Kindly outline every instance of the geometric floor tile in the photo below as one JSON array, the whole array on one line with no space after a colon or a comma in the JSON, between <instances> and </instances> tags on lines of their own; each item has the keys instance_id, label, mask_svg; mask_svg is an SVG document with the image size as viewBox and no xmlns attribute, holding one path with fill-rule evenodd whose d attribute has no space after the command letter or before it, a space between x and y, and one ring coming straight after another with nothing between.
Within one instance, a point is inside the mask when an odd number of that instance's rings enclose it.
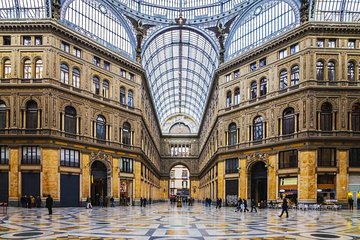
<instances>
[{"instance_id":1,"label":"geometric floor tile","mask_svg":"<svg viewBox=\"0 0 360 240\"><path fill-rule=\"evenodd\" d=\"M233 208L224 207L219 210L212 207L205 207L201 204L196 202L194 206L185 206L181 208L164 203L148 205L146 208L132 207L96 208L89 210L82 208L54 208L52 217L48 215L46 209L35 209L9 208L7 216L0 215L0 239L134 239L138 240L173 239L188 239L203 240L222 239L226 240L245 239L267 239L271 240L286 239L304 240L309 239L337 239L341 240L354 239L360 239L360 210L322 211L311 211L289 210L289 218L278 218L279 210L269 209L261 209L256 213L245 213L235 212Z\"/></svg>"}]
</instances>

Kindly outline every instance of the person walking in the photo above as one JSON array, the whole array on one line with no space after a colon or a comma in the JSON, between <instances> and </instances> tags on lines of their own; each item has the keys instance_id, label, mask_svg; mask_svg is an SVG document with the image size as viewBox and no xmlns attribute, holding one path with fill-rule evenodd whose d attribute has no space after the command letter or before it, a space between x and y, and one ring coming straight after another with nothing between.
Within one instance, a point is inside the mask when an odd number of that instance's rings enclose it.
<instances>
[{"instance_id":1,"label":"person walking","mask_svg":"<svg viewBox=\"0 0 360 240\"><path fill-rule=\"evenodd\" d=\"M111 205L111 207L115 207L114 202L114 198L113 195L110 199Z\"/></svg>"},{"instance_id":2,"label":"person walking","mask_svg":"<svg viewBox=\"0 0 360 240\"><path fill-rule=\"evenodd\" d=\"M256 213L257 212L255 200L253 199L251 199L251 211L249 212L253 212L254 209Z\"/></svg>"},{"instance_id":3,"label":"person walking","mask_svg":"<svg viewBox=\"0 0 360 240\"><path fill-rule=\"evenodd\" d=\"M51 195L48 195L47 199L46 200L46 208L48 208L49 215L52 215L53 201L53 197L52 199Z\"/></svg>"},{"instance_id":4,"label":"person walking","mask_svg":"<svg viewBox=\"0 0 360 240\"><path fill-rule=\"evenodd\" d=\"M104 207L104 201L103 196L100 196L99 199L99 205L101 208Z\"/></svg>"},{"instance_id":5,"label":"person walking","mask_svg":"<svg viewBox=\"0 0 360 240\"><path fill-rule=\"evenodd\" d=\"M216 209L218 209L219 205L219 198L216 198Z\"/></svg>"},{"instance_id":6,"label":"person walking","mask_svg":"<svg viewBox=\"0 0 360 240\"><path fill-rule=\"evenodd\" d=\"M247 200L245 199L243 199L244 208L244 212L248 211L249 213L249 209L247 207Z\"/></svg>"},{"instance_id":7,"label":"person walking","mask_svg":"<svg viewBox=\"0 0 360 240\"><path fill-rule=\"evenodd\" d=\"M349 209L352 210L353 210L353 207L354 201L352 197L351 196L348 200L349 205Z\"/></svg>"},{"instance_id":8,"label":"person walking","mask_svg":"<svg viewBox=\"0 0 360 240\"><path fill-rule=\"evenodd\" d=\"M141 196L140 201L140 207L143 207L143 198Z\"/></svg>"},{"instance_id":9,"label":"person walking","mask_svg":"<svg viewBox=\"0 0 360 240\"><path fill-rule=\"evenodd\" d=\"M222 203L222 198L219 198L219 209L221 209Z\"/></svg>"},{"instance_id":10,"label":"person walking","mask_svg":"<svg viewBox=\"0 0 360 240\"><path fill-rule=\"evenodd\" d=\"M41 208L42 201L39 195L38 197L37 195L36 200L36 206L37 208Z\"/></svg>"},{"instance_id":11,"label":"person walking","mask_svg":"<svg viewBox=\"0 0 360 240\"><path fill-rule=\"evenodd\" d=\"M86 209L92 209L91 198L89 197L87 197L86 202Z\"/></svg>"},{"instance_id":12,"label":"person walking","mask_svg":"<svg viewBox=\"0 0 360 240\"><path fill-rule=\"evenodd\" d=\"M286 218L288 218L288 203L286 198L284 197L282 205L282 211L280 215L278 216L281 217L282 217L283 213L286 212Z\"/></svg>"},{"instance_id":13,"label":"person walking","mask_svg":"<svg viewBox=\"0 0 360 240\"><path fill-rule=\"evenodd\" d=\"M241 213L242 209L242 200L240 197L237 202L237 207L235 211L235 212L240 211Z\"/></svg>"}]
</instances>

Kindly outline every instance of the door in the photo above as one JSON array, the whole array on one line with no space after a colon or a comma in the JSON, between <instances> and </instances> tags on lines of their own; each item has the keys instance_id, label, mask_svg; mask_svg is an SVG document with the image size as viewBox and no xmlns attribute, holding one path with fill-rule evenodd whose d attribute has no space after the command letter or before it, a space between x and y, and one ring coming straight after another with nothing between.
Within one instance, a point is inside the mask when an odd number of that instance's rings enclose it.
<instances>
[{"instance_id":1,"label":"door","mask_svg":"<svg viewBox=\"0 0 360 240\"><path fill-rule=\"evenodd\" d=\"M63 207L76 207L80 206L80 198L79 200L80 192L80 180L78 175L62 174L61 173L60 180L60 205Z\"/></svg>"},{"instance_id":2,"label":"door","mask_svg":"<svg viewBox=\"0 0 360 240\"><path fill-rule=\"evenodd\" d=\"M22 196L27 195L27 196L30 195L35 197L40 196L40 173L24 173L23 171L22 176Z\"/></svg>"},{"instance_id":3,"label":"door","mask_svg":"<svg viewBox=\"0 0 360 240\"><path fill-rule=\"evenodd\" d=\"M8 202L9 185L8 176L8 172L0 172L0 202Z\"/></svg>"}]
</instances>

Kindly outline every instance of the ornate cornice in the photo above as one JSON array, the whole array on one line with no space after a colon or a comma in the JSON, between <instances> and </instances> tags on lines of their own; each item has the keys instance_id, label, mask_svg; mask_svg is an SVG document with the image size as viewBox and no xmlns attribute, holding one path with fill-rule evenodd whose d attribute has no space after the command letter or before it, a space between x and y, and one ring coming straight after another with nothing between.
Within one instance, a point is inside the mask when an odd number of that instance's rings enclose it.
<instances>
[{"instance_id":1,"label":"ornate cornice","mask_svg":"<svg viewBox=\"0 0 360 240\"><path fill-rule=\"evenodd\" d=\"M10 32L21 31L28 32L39 33L39 30L50 32L72 40L76 42L80 46L84 46L92 51L110 58L124 66L136 72L143 77L145 76L145 72L141 65L138 63L122 56L96 42L80 34L66 26L63 25L54 20L46 19L48 20L33 20L29 22L24 20L10 21L0 21L0 31L3 32L11 31Z\"/></svg>"},{"instance_id":2,"label":"ornate cornice","mask_svg":"<svg viewBox=\"0 0 360 240\"><path fill-rule=\"evenodd\" d=\"M360 25L357 23L337 23L331 22L331 24L324 22L307 22L296 28L292 30L277 38L273 39L266 43L231 60L220 65L217 71L218 76L223 74L242 65L250 62L257 58L267 54L273 51L278 48L288 44L294 41L294 39L298 39L306 36L319 34L323 35L330 34L340 34L344 35L351 34L360 34Z\"/></svg>"}]
</instances>

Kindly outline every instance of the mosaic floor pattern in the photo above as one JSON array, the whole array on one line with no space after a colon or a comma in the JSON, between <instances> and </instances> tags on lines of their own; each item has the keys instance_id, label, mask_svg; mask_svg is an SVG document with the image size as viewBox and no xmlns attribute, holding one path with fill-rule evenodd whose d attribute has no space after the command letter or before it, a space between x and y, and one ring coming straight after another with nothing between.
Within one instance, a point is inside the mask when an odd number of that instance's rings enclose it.
<instances>
[{"instance_id":1,"label":"mosaic floor pattern","mask_svg":"<svg viewBox=\"0 0 360 240\"><path fill-rule=\"evenodd\" d=\"M53 215L49 216L46 209L32 209L8 208L8 216L0 215L0 239L135 239L139 240L170 239L192 239L196 240L219 239L229 240L242 239L339 239L343 240L352 239L360 239L360 211L355 210L351 212L347 210L337 211L306 212L290 210L290 218L278 218L279 210L262 210L257 213L244 213L234 212L234 208L224 208L220 210L205 207L200 204L190 207L179 208L163 203L150 205L145 208L135 207L98 208L90 210L82 208L66 208L54 209Z\"/></svg>"}]
</instances>

